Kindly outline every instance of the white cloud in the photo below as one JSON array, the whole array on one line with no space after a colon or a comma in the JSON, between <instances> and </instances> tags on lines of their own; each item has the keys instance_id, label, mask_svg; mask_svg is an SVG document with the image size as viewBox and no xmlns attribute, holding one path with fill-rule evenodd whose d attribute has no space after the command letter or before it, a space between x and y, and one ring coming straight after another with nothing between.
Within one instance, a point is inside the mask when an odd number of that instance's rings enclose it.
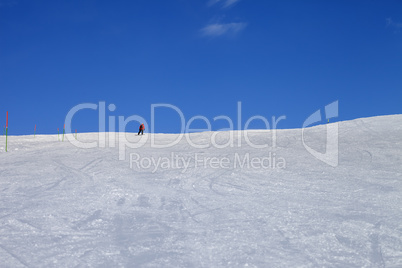
<instances>
[{"instance_id":1,"label":"white cloud","mask_svg":"<svg viewBox=\"0 0 402 268\"><path fill-rule=\"evenodd\" d=\"M397 29L397 30L402 28L402 23L396 22L391 19L392 18L387 18L386 21L388 27L392 27Z\"/></svg>"},{"instance_id":2,"label":"white cloud","mask_svg":"<svg viewBox=\"0 0 402 268\"><path fill-rule=\"evenodd\" d=\"M218 3L221 3L223 8L227 8L231 6L240 1L241 0L210 0L208 4L210 6L214 5Z\"/></svg>"},{"instance_id":3,"label":"white cloud","mask_svg":"<svg viewBox=\"0 0 402 268\"><path fill-rule=\"evenodd\" d=\"M213 23L215 24L210 24L205 27L201 29L201 33L205 36L218 37L226 34L230 35L234 35L238 33L246 27L248 25L245 23L225 23L227 24L219 23Z\"/></svg>"},{"instance_id":4,"label":"white cloud","mask_svg":"<svg viewBox=\"0 0 402 268\"><path fill-rule=\"evenodd\" d=\"M18 4L17 0L0 0L0 7L12 7Z\"/></svg>"}]
</instances>

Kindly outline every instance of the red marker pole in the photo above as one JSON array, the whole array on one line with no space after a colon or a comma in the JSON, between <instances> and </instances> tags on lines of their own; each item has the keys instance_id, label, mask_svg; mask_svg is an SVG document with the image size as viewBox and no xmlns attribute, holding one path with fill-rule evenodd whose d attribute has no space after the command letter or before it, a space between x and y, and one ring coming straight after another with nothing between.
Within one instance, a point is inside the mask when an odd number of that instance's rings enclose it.
<instances>
[{"instance_id":1,"label":"red marker pole","mask_svg":"<svg viewBox=\"0 0 402 268\"><path fill-rule=\"evenodd\" d=\"M77 128L75 131L75 137L77 140Z\"/></svg>"},{"instance_id":2,"label":"red marker pole","mask_svg":"<svg viewBox=\"0 0 402 268\"><path fill-rule=\"evenodd\" d=\"M8 110L7 112L6 127L6 145L5 150L7 153L7 145L8 131Z\"/></svg>"},{"instance_id":3,"label":"red marker pole","mask_svg":"<svg viewBox=\"0 0 402 268\"><path fill-rule=\"evenodd\" d=\"M65 123L63 129L63 134L62 141L64 141L65 127Z\"/></svg>"},{"instance_id":4,"label":"red marker pole","mask_svg":"<svg viewBox=\"0 0 402 268\"><path fill-rule=\"evenodd\" d=\"M34 134L34 138L36 135L36 125L35 123Z\"/></svg>"}]
</instances>

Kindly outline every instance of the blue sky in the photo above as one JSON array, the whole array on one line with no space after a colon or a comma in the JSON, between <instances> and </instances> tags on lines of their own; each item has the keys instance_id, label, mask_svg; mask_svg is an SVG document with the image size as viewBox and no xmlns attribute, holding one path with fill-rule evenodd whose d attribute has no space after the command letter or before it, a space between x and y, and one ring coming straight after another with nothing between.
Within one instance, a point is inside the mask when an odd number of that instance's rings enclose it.
<instances>
[{"instance_id":1,"label":"blue sky","mask_svg":"<svg viewBox=\"0 0 402 268\"><path fill-rule=\"evenodd\" d=\"M36 123L37 133L50 134L62 128L66 114L74 106L81 103L113 103L118 108L113 112L107 112L107 116L143 116L150 125L151 104L168 103L179 107L188 119L195 115L202 115L211 120L213 130L228 126L223 122L213 122L215 116L228 115L236 122L237 102L241 101L243 122L253 114L268 117L285 115L287 119L280 122L279 128L299 128L310 114L335 100L339 100L339 117L335 120L347 120L362 117L402 113L402 1L318 1L185 0L153 1L35 1L0 0L0 125L5 125L6 111L9 111L9 134L31 134ZM156 113L155 132L176 132L180 129L178 117L172 110L160 109ZM86 110L75 115L72 128L82 132L97 131L98 119L96 111ZM136 131L139 125L134 122L127 125L127 131ZM204 127L204 122L194 122L194 127ZM257 121L250 125L256 128L264 127Z\"/></svg>"}]
</instances>

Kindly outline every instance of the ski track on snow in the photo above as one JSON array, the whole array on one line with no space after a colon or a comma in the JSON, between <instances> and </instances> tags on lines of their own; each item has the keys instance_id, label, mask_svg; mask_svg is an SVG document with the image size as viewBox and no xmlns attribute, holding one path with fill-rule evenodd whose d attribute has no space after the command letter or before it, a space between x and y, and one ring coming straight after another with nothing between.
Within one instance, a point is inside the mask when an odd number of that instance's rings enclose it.
<instances>
[{"instance_id":1,"label":"ski track on snow","mask_svg":"<svg viewBox=\"0 0 402 268\"><path fill-rule=\"evenodd\" d=\"M286 160L286 167L282 169L224 168L198 167L192 163L185 172L181 168L159 170L130 168L129 158L119 162L118 148L79 149L66 141L58 141L58 136L9 136L9 153L0 152L0 261L0 267L251 267L402 267L402 115L358 119L339 123L339 166L334 168L316 159L304 149L301 138L301 130L277 130L277 148L257 149L251 147L243 140L241 147L237 147L237 133L233 147L195 149L184 140L173 147L162 149L151 148L149 141L140 149L127 149L127 153L137 153L144 157L170 157L172 152L193 161L195 153L202 157L226 157L234 161L234 153L243 154L248 153L253 157L263 157L272 152ZM326 127L322 125L305 130L305 141L309 146L321 152L325 151ZM271 131L251 131L249 137L255 142L272 144ZM212 132L192 134L192 141L204 144L210 139ZM168 142L176 139L174 134L155 134L158 142ZM98 134L79 134L80 141L94 141ZM217 137L220 144L226 143L230 132L221 132ZM146 136L127 135L132 142L138 142Z\"/></svg>"}]
</instances>

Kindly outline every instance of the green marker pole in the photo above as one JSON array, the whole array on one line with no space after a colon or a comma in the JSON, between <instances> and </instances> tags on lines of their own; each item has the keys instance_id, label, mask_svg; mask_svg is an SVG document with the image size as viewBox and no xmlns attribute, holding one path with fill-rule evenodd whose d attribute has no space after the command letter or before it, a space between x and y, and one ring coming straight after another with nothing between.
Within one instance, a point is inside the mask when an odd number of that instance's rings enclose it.
<instances>
[{"instance_id":1,"label":"green marker pole","mask_svg":"<svg viewBox=\"0 0 402 268\"><path fill-rule=\"evenodd\" d=\"M65 127L65 126L64 124L63 130L63 134L62 141L64 141Z\"/></svg>"},{"instance_id":2,"label":"green marker pole","mask_svg":"<svg viewBox=\"0 0 402 268\"><path fill-rule=\"evenodd\" d=\"M7 153L7 145L8 131L8 112L7 110L7 114L6 127L6 145L5 150Z\"/></svg>"}]
</instances>

